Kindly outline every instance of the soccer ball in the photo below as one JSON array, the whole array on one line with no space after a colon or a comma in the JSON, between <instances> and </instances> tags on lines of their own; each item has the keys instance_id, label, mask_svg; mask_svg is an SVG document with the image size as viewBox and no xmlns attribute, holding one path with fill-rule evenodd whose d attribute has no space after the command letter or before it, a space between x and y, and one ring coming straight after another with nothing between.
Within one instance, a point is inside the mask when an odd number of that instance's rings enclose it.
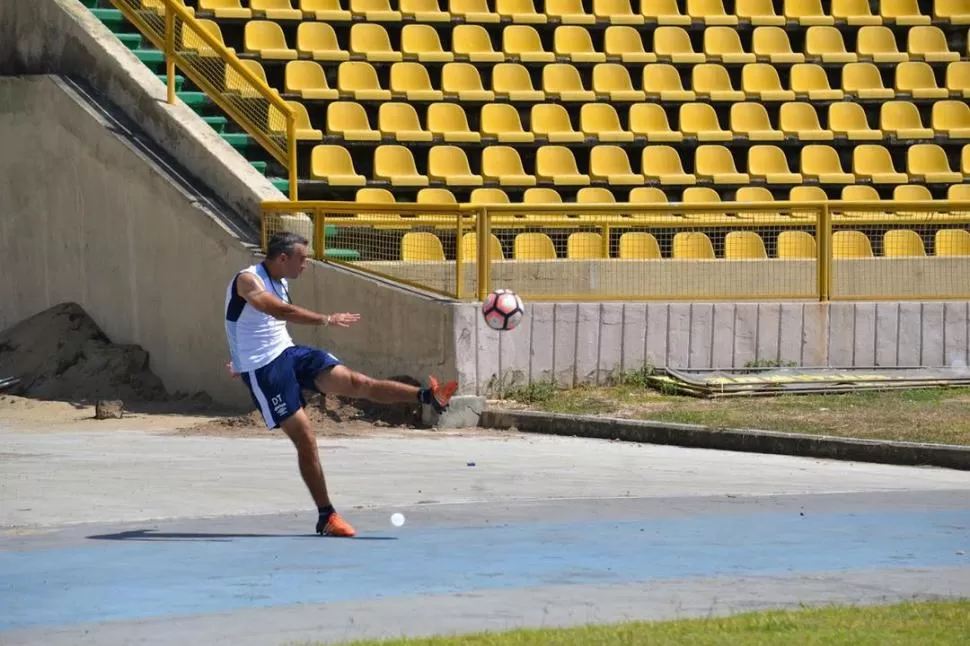
<instances>
[{"instance_id":1,"label":"soccer ball","mask_svg":"<svg viewBox=\"0 0 970 646\"><path fill-rule=\"evenodd\" d=\"M487 324L490 328L501 331L508 331L514 329L521 321L524 315L524 306L520 297L511 290L501 289L494 291L487 296L482 305L482 313Z\"/></svg>"}]
</instances>

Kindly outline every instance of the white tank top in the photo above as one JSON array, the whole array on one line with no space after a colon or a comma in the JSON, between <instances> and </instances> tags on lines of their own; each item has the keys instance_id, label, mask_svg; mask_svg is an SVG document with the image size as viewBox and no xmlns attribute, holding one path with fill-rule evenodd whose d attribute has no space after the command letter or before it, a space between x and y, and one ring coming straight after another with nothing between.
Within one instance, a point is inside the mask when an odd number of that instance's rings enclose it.
<instances>
[{"instance_id":1,"label":"white tank top","mask_svg":"<svg viewBox=\"0 0 970 646\"><path fill-rule=\"evenodd\" d=\"M251 372L270 363L286 349L294 345L288 331L286 322L259 311L247 303L237 292L237 278L243 273L253 273L262 281L264 288L277 296L285 302L290 303L287 280L273 281L268 274L263 263L245 268L234 277L227 288L226 299L225 327L233 369L236 373Z\"/></svg>"}]
</instances>

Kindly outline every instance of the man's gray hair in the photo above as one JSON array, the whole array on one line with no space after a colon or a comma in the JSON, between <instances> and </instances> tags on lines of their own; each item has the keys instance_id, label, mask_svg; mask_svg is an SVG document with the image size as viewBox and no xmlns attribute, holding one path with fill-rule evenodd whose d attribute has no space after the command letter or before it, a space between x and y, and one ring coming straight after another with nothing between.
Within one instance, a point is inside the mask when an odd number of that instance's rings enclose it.
<instances>
[{"instance_id":1,"label":"man's gray hair","mask_svg":"<svg viewBox=\"0 0 970 646\"><path fill-rule=\"evenodd\" d=\"M308 240L304 237L298 234L291 232L283 231L275 234L269 239L266 259L270 260L283 254L293 255L295 246L300 244L304 245L308 245Z\"/></svg>"}]
</instances>

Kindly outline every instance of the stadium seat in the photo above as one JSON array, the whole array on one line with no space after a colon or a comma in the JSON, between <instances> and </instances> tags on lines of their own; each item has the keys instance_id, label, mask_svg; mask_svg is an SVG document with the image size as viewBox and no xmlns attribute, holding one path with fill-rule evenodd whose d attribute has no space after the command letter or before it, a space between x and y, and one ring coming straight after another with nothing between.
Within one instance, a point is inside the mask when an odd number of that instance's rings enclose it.
<instances>
[{"instance_id":1,"label":"stadium seat","mask_svg":"<svg viewBox=\"0 0 970 646\"><path fill-rule=\"evenodd\" d=\"M960 172L952 171L946 153L943 148L936 144L917 144L909 147L907 151L907 171L914 180L932 184L937 183L957 183L962 181L962 176Z\"/></svg>"},{"instance_id":2,"label":"stadium seat","mask_svg":"<svg viewBox=\"0 0 970 646\"><path fill-rule=\"evenodd\" d=\"M313 127L307 110L303 103L287 100L287 105L294 111L295 119L296 137L298 141L319 141L323 139L323 132ZM270 128L273 133L281 136L285 136L287 127L286 118L275 106L270 106L270 114L272 115L269 121Z\"/></svg>"},{"instance_id":3,"label":"stadium seat","mask_svg":"<svg viewBox=\"0 0 970 646\"><path fill-rule=\"evenodd\" d=\"M803 53L793 51L787 34L782 28L773 26L759 26L754 29L752 37L752 49L758 60L766 60L771 63L801 63L806 61Z\"/></svg>"},{"instance_id":4,"label":"stadium seat","mask_svg":"<svg viewBox=\"0 0 970 646\"><path fill-rule=\"evenodd\" d=\"M467 262L474 262L478 256L478 249L477 234L473 232L463 234L461 247L463 259ZM500 242L498 238L495 234L489 234L489 256L490 260L504 260L505 256Z\"/></svg>"},{"instance_id":5,"label":"stadium seat","mask_svg":"<svg viewBox=\"0 0 970 646\"><path fill-rule=\"evenodd\" d=\"M842 89L848 95L860 99L891 99L895 96L893 89L884 86L880 72L874 64L867 62L846 64L842 69Z\"/></svg>"},{"instance_id":6,"label":"stadium seat","mask_svg":"<svg viewBox=\"0 0 970 646\"><path fill-rule=\"evenodd\" d=\"M557 257L554 245L550 237L543 233L529 232L517 234L513 243L513 255L516 260L555 260Z\"/></svg>"},{"instance_id":7,"label":"stadium seat","mask_svg":"<svg viewBox=\"0 0 970 646\"><path fill-rule=\"evenodd\" d=\"M835 258L854 259L859 258L871 258L873 255L870 241L866 235L860 231L835 231L832 236L832 256Z\"/></svg>"},{"instance_id":8,"label":"stadium seat","mask_svg":"<svg viewBox=\"0 0 970 646\"><path fill-rule=\"evenodd\" d=\"M767 259L767 254L763 240L758 233L750 231L731 231L725 237L724 258L731 260L740 260L763 259Z\"/></svg>"},{"instance_id":9,"label":"stadium seat","mask_svg":"<svg viewBox=\"0 0 970 646\"><path fill-rule=\"evenodd\" d=\"M625 150L616 145L597 145L590 150L589 174L593 182L604 182L612 186L629 185L642 185L645 180L643 174L633 172L629 158Z\"/></svg>"},{"instance_id":10,"label":"stadium seat","mask_svg":"<svg viewBox=\"0 0 970 646\"><path fill-rule=\"evenodd\" d=\"M860 104L852 102L839 102L830 104L828 111L828 126L839 137L845 137L852 141L883 140L883 131L870 128L863 108Z\"/></svg>"},{"instance_id":11,"label":"stadium seat","mask_svg":"<svg viewBox=\"0 0 970 646\"><path fill-rule=\"evenodd\" d=\"M592 88L594 93L604 99L615 102L642 101L646 99L646 94L641 90L634 89L628 70L624 65L613 63L605 63L594 66L592 73Z\"/></svg>"},{"instance_id":12,"label":"stadium seat","mask_svg":"<svg viewBox=\"0 0 970 646\"><path fill-rule=\"evenodd\" d=\"M686 173L683 167L680 155L675 148L665 145L650 145L643 147L641 157L641 169L646 179L665 185L692 185L696 183L696 177L690 173Z\"/></svg>"},{"instance_id":13,"label":"stadium seat","mask_svg":"<svg viewBox=\"0 0 970 646\"><path fill-rule=\"evenodd\" d=\"M257 99L261 96L254 84L233 68L227 65L225 68L225 89L227 93L238 93L244 97ZM264 68L258 61L249 59L241 59L239 63L265 84L269 85Z\"/></svg>"},{"instance_id":14,"label":"stadium seat","mask_svg":"<svg viewBox=\"0 0 970 646\"><path fill-rule=\"evenodd\" d=\"M590 181L589 175L580 173L577 164L575 157L569 148L557 145L540 146L536 152L536 176L538 181L551 183L557 186L582 186L589 185Z\"/></svg>"},{"instance_id":15,"label":"stadium seat","mask_svg":"<svg viewBox=\"0 0 970 646\"><path fill-rule=\"evenodd\" d=\"M323 22L308 22L301 22L297 29L297 50L302 57L307 57L320 61L345 61L350 59L350 52L342 49L338 41L336 33L331 25Z\"/></svg>"},{"instance_id":16,"label":"stadium seat","mask_svg":"<svg viewBox=\"0 0 970 646\"><path fill-rule=\"evenodd\" d=\"M418 172L414 157L410 149L402 145L380 145L374 150L373 169L375 179L386 181L393 186L421 187L429 184L428 177Z\"/></svg>"},{"instance_id":17,"label":"stadium seat","mask_svg":"<svg viewBox=\"0 0 970 646\"><path fill-rule=\"evenodd\" d=\"M830 100L839 101L843 100L844 94L841 88L832 88L825 70L817 64L808 63L793 65L790 70L790 85L792 93L800 99L807 99L813 101L826 101Z\"/></svg>"},{"instance_id":18,"label":"stadium seat","mask_svg":"<svg viewBox=\"0 0 970 646\"><path fill-rule=\"evenodd\" d=\"M563 200L561 195L556 189L541 187L533 187L525 190L523 194L522 204L549 205L555 205L562 204Z\"/></svg>"},{"instance_id":19,"label":"stadium seat","mask_svg":"<svg viewBox=\"0 0 970 646\"><path fill-rule=\"evenodd\" d=\"M700 145L695 152L695 173L698 178L708 180L718 184L747 184L751 180L748 173L739 172L736 165L731 151L723 145Z\"/></svg>"},{"instance_id":20,"label":"stadium seat","mask_svg":"<svg viewBox=\"0 0 970 646\"><path fill-rule=\"evenodd\" d=\"M419 262L442 261L446 259L441 241L432 232L412 232L404 233L401 240L400 247L401 260L407 262Z\"/></svg>"},{"instance_id":21,"label":"stadium seat","mask_svg":"<svg viewBox=\"0 0 970 646\"><path fill-rule=\"evenodd\" d=\"M631 106L628 115L628 128L634 134L635 138L643 138L648 142L679 142L683 140L683 133L671 129L667 115L662 106L656 103L638 103Z\"/></svg>"},{"instance_id":22,"label":"stadium seat","mask_svg":"<svg viewBox=\"0 0 970 646\"><path fill-rule=\"evenodd\" d=\"M894 87L897 95L909 94L913 99L932 99L947 98L949 94L947 89L939 87L933 70L927 62L910 61L897 64L895 71L895 80Z\"/></svg>"},{"instance_id":23,"label":"stadium seat","mask_svg":"<svg viewBox=\"0 0 970 646\"><path fill-rule=\"evenodd\" d=\"M292 61L286 64L285 73L285 88L287 93L295 94L306 100L336 100L339 96L338 91L329 87L321 65L313 61Z\"/></svg>"},{"instance_id":24,"label":"stadium seat","mask_svg":"<svg viewBox=\"0 0 970 646\"><path fill-rule=\"evenodd\" d=\"M726 68L718 64L703 63L692 67L692 88L698 97L708 99L712 101L723 101L736 102L745 100L745 93L734 88Z\"/></svg>"},{"instance_id":25,"label":"stadium seat","mask_svg":"<svg viewBox=\"0 0 970 646\"><path fill-rule=\"evenodd\" d=\"M416 110L410 103L394 102L380 104L378 112L378 127L383 137L401 142L431 142L433 138L432 133L422 127Z\"/></svg>"},{"instance_id":26,"label":"stadium seat","mask_svg":"<svg viewBox=\"0 0 970 646\"><path fill-rule=\"evenodd\" d=\"M905 53L899 51L894 34L887 26L866 25L861 27L857 33L856 51L860 59L872 61L878 63L896 63L908 60L909 56Z\"/></svg>"},{"instance_id":27,"label":"stadium seat","mask_svg":"<svg viewBox=\"0 0 970 646\"><path fill-rule=\"evenodd\" d=\"M735 196L735 200L739 202L767 202L774 201L774 197L770 190L764 187L748 186L737 189Z\"/></svg>"},{"instance_id":28,"label":"stadium seat","mask_svg":"<svg viewBox=\"0 0 970 646\"><path fill-rule=\"evenodd\" d=\"M544 92L535 88L528 70L523 65L516 63L499 63L492 68L492 89L496 97L516 103L545 101L546 97Z\"/></svg>"},{"instance_id":29,"label":"stadium seat","mask_svg":"<svg viewBox=\"0 0 970 646\"><path fill-rule=\"evenodd\" d=\"M735 0L735 12L740 19L750 23L755 26L784 26L786 21L784 16L776 15L772 0Z\"/></svg>"},{"instance_id":30,"label":"stadium seat","mask_svg":"<svg viewBox=\"0 0 970 646\"><path fill-rule=\"evenodd\" d=\"M826 201L829 199L824 189L816 186L797 186L790 189L789 194L789 201L798 202L807 202ZM862 188L875 190L867 186Z\"/></svg>"},{"instance_id":31,"label":"stadium seat","mask_svg":"<svg viewBox=\"0 0 970 646\"><path fill-rule=\"evenodd\" d=\"M451 103L433 103L427 107L427 128L435 138L438 138L450 143L478 143L482 140L480 133L471 131L465 112L460 105Z\"/></svg>"},{"instance_id":32,"label":"stadium seat","mask_svg":"<svg viewBox=\"0 0 970 646\"><path fill-rule=\"evenodd\" d=\"M628 202L636 204L668 203L667 195L662 189L654 187L637 187L630 190L628 197Z\"/></svg>"},{"instance_id":33,"label":"stadium seat","mask_svg":"<svg viewBox=\"0 0 970 646\"><path fill-rule=\"evenodd\" d=\"M610 103L587 103L580 108L580 129L587 138L592 138L602 142L632 143L634 139L633 133L623 128L615 108Z\"/></svg>"},{"instance_id":34,"label":"stadium seat","mask_svg":"<svg viewBox=\"0 0 970 646\"><path fill-rule=\"evenodd\" d=\"M810 234L803 231L787 230L779 233L776 243L776 257L780 259L813 259L817 258L817 249L814 237Z\"/></svg>"},{"instance_id":35,"label":"stadium seat","mask_svg":"<svg viewBox=\"0 0 970 646\"><path fill-rule=\"evenodd\" d=\"M879 201L880 197L877 189L872 186L866 185L853 185L843 187L841 194L840 199L844 201Z\"/></svg>"},{"instance_id":36,"label":"stadium seat","mask_svg":"<svg viewBox=\"0 0 970 646\"><path fill-rule=\"evenodd\" d=\"M811 26L805 33L805 53L808 60L824 63L845 63L856 62L858 58L855 52L847 52L841 31L835 27L829 26Z\"/></svg>"},{"instance_id":37,"label":"stadium seat","mask_svg":"<svg viewBox=\"0 0 970 646\"><path fill-rule=\"evenodd\" d=\"M312 18L318 21L329 22L349 22L352 18L351 12L341 6L341 0L299 0L300 7L304 15Z\"/></svg>"},{"instance_id":38,"label":"stadium seat","mask_svg":"<svg viewBox=\"0 0 970 646\"><path fill-rule=\"evenodd\" d=\"M559 22L565 25L591 25L596 23L596 16L585 11L582 0L545 0L545 13L551 20Z\"/></svg>"},{"instance_id":39,"label":"stadium seat","mask_svg":"<svg viewBox=\"0 0 970 646\"><path fill-rule=\"evenodd\" d=\"M423 188L418 191L416 197L416 204L454 205L458 203L454 195L449 189L435 188Z\"/></svg>"},{"instance_id":40,"label":"stadium seat","mask_svg":"<svg viewBox=\"0 0 970 646\"><path fill-rule=\"evenodd\" d=\"M831 5L831 14L837 22L845 23L852 26L875 25L881 25L883 21L881 16L873 15L869 4L869 0L832 0Z\"/></svg>"},{"instance_id":41,"label":"stadium seat","mask_svg":"<svg viewBox=\"0 0 970 646\"><path fill-rule=\"evenodd\" d=\"M588 102L595 101L595 94L583 86L583 82L578 70L570 64L555 63L544 65L542 73L542 83L543 91L549 96L567 102Z\"/></svg>"},{"instance_id":42,"label":"stadium seat","mask_svg":"<svg viewBox=\"0 0 970 646\"><path fill-rule=\"evenodd\" d=\"M945 84L950 93L957 96L961 96L965 98L970 98L970 61L962 61L948 64L945 76Z\"/></svg>"},{"instance_id":43,"label":"stadium seat","mask_svg":"<svg viewBox=\"0 0 970 646\"><path fill-rule=\"evenodd\" d=\"M435 181L444 183L449 186L461 186L465 187L480 186L484 183L483 177L472 172L468 158L461 148L451 145L439 145L431 148L428 155L428 176Z\"/></svg>"},{"instance_id":44,"label":"stadium seat","mask_svg":"<svg viewBox=\"0 0 970 646\"><path fill-rule=\"evenodd\" d=\"M879 4L880 10L880 15L885 22L892 23L899 25L929 25L931 21L930 16L921 14L916 0L882 0Z\"/></svg>"},{"instance_id":45,"label":"stadium seat","mask_svg":"<svg viewBox=\"0 0 970 646\"><path fill-rule=\"evenodd\" d=\"M856 177L868 180L875 184L899 184L908 182L908 174L898 172L894 166L889 152L884 146L873 144L862 144L853 148L852 155L852 170Z\"/></svg>"},{"instance_id":46,"label":"stadium seat","mask_svg":"<svg viewBox=\"0 0 970 646\"><path fill-rule=\"evenodd\" d=\"M242 6L240 0L199 0L198 7L200 14L204 12L211 12L218 19L243 19L247 20L252 18L252 9Z\"/></svg>"},{"instance_id":47,"label":"stadium seat","mask_svg":"<svg viewBox=\"0 0 970 646\"><path fill-rule=\"evenodd\" d=\"M392 97L391 92L381 87L375 68L369 62L357 61L340 62L337 72L337 80L338 90L342 96L360 101L390 101Z\"/></svg>"},{"instance_id":48,"label":"stadium seat","mask_svg":"<svg viewBox=\"0 0 970 646\"><path fill-rule=\"evenodd\" d=\"M482 26L474 24L455 25L452 32L452 49L456 57L460 60L466 60L476 63L501 62L505 61L505 54L494 49L489 33Z\"/></svg>"},{"instance_id":49,"label":"stadium seat","mask_svg":"<svg viewBox=\"0 0 970 646\"><path fill-rule=\"evenodd\" d=\"M183 28L181 40L183 49L196 52L199 55L205 57L216 57L220 55L200 36L194 31ZM234 54L236 50L226 44L219 24L211 20L205 19L198 19L198 26L210 35L220 44Z\"/></svg>"},{"instance_id":50,"label":"stadium seat","mask_svg":"<svg viewBox=\"0 0 970 646\"><path fill-rule=\"evenodd\" d=\"M957 201L970 201L970 184L954 184L949 187L947 191L947 199Z\"/></svg>"},{"instance_id":51,"label":"stadium seat","mask_svg":"<svg viewBox=\"0 0 970 646\"><path fill-rule=\"evenodd\" d=\"M647 23L663 25L689 25L691 21L690 17L681 13L677 0L654 0L650 2L644 2L641 0L640 4L641 8L641 13L644 17Z\"/></svg>"},{"instance_id":52,"label":"stadium seat","mask_svg":"<svg viewBox=\"0 0 970 646\"><path fill-rule=\"evenodd\" d=\"M697 97L692 90L685 90L679 72L674 66L662 63L644 65L642 87L647 97L664 101L692 101Z\"/></svg>"},{"instance_id":53,"label":"stadium seat","mask_svg":"<svg viewBox=\"0 0 970 646\"><path fill-rule=\"evenodd\" d=\"M503 19L510 20L514 23L541 24L547 24L548 18L545 14L537 12L533 0L495 0L496 11Z\"/></svg>"},{"instance_id":54,"label":"stadium seat","mask_svg":"<svg viewBox=\"0 0 970 646\"><path fill-rule=\"evenodd\" d=\"M933 4L933 13L936 20L956 25L961 25L970 24L970 9L965 0L935 0Z\"/></svg>"},{"instance_id":55,"label":"stadium seat","mask_svg":"<svg viewBox=\"0 0 970 646\"><path fill-rule=\"evenodd\" d=\"M328 136L341 138L347 141L381 141L381 132L371 128L367 115L362 105L355 102L345 101L338 101L328 104L326 115L326 131Z\"/></svg>"},{"instance_id":56,"label":"stadium seat","mask_svg":"<svg viewBox=\"0 0 970 646\"><path fill-rule=\"evenodd\" d=\"M486 181L497 183L502 186L536 186L536 177L525 172L521 158L516 150L510 146L492 145L483 148L481 162L482 175Z\"/></svg>"},{"instance_id":57,"label":"stadium seat","mask_svg":"<svg viewBox=\"0 0 970 646\"><path fill-rule=\"evenodd\" d=\"M567 239L567 258L572 259L598 259L606 257L603 252L603 240L601 234L590 232L576 232L569 235Z\"/></svg>"},{"instance_id":58,"label":"stadium seat","mask_svg":"<svg viewBox=\"0 0 970 646\"><path fill-rule=\"evenodd\" d=\"M926 255L925 248L920 236L914 231L905 229L886 231L883 236L883 257L921 257Z\"/></svg>"},{"instance_id":59,"label":"stadium seat","mask_svg":"<svg viewBox=\"0 0 970 646\"><path fill-rule=\"evenodd\" d=\"M477 68L469 63L459 62L447 63L442 67L441 78L442 90L446 98L462 101L470 101L487 102L495 100L494 92L484 89Z\"/></svg>"},{"instance_id":60,"label":"stadium seat","mask_svg":"<svg viewBox=\"0 0 970 646\"><path fill-rule=\"evenodd\" d=\"M449 0L449 11L453 17L460 18L468 23L486 24L499 23L502 17L497 13L490 10L487 0Z\"/></svg>"},{"instance_id":61,"label":"stadium seat","mask_svg":"<svg viewBox=\"0 0 970 646\"><path fill-rule=\"evenodd\" d=\"M970 256L970 232L964 229L940 229L935 233L934 240L934 255L943 257L958 256Z\"/></svg>"},{"instance_id":62,"label":"stadium seat","mask_svg":"<svg viewBox=\"0 0 970 646\"><path fill-rule=\"evenodd\" d=\"M929 201L933 200L932 192L924 185L909 184L896 186L893 191L892 200L897 201L909 202L916 201Z\"/></svg>"},{"instance_id":63,"label":"stadium seat","mask_svg":"<svg viewBox=\"0 0 970 646\"><path fill-rule=\"evenodd\" d=\"M723 26L715 26L704 29L703 48L707 60L725 63L756 63L756 57L754 53L744 51L738 32L735 28ZM715 0L719 5L719 0Z\"/></svg>"},{"instance_id":64,"label":"stadium seat","mask_svg":"<svg viewBox=\"0 0 970 646\"><path fill-rule=\"evenodd\" d=\"M910 59L931 62L951 62L960 60L960 53L949 49L946 36L939 27L927 25L910 27L907 40L907 50Z\"/></svg>"},{"instance_id":65,"label":"stadium seat","mask_svg":"<svg viewBox=\"0 0 970 646\"><path fill-rule=\"evenodd\" d=\"M800 151L800 170L803 176L809 179L813 179L824 184L844 184L853 183L857 180L852 173L846 173L842 167L837 151L833 148L825 145L811 144L802 147Z\"/></svg>"},{"instance_id":66,"label":"stadium seat","mask_svg":"<svg viewBox=\"0 0 970 646\"><path fill-rule=\"evenodd\" d=\"M702 103L689 103L680 106L679 114L680 131L687 137L694 137L701 141L732 141L733 133L721 127L714 109L711 105Z\"/></svg>"},{"instance_id":67,"label":"stadium seat","mask_svg":"<svg viewBox=\"0 0 970 646\"><path fill-rule=\"evenodd\" d=\"M882 104L880 110L880 129L885 133L898 139L908 140L913 139L932 139L934 134L932 129L924 127L920 114L915 104L907 101L889 101Z\"/></svg>"},{"instance_id":68,"label":"stadium seat","mask_svg":"<svg viewBox=\"0 0 970 646\"><path fill-rule=\"evenodd\" d=\"M677 26L662 25L656 28L653 33L653 50L659 60L671 62L677 64L688 64L705 62L705 55L694 51L688 32Z\"/></svg>"},{"instance_id":69,"label":"stadium seat","mask_svg":"<svg viewBox=\"0 0 970 646\"><path fill-rule=\"evenodd\" d=\"M616 203L616 198L610 189L601 187L583 187L577 192L576 199L576 204L587 204Z\"/></svg>"},{"instance_id":70,"label":"stadium seat","mask_svg":"<svg viewBox=\"0 0 970 646\"><path fill-rule=\"evenodd\" d=\"M632 9L631 0L593 0L592 5L594 15L597 21L607 22L613 25L640 25L644 24L645 20L643 15L635 14Z\"/></svg>"},{"instance_id":71,"label":"stadium seat","mask_svg":"<svg viewBox=\"0 0 970 646\"><path fill-rule=\"evenodd\" d=\"M450 23L452 18L451 14L447 11L442 11L437 0L400 0L400 8L403 18L412 20L418 23ZM415 25L405 25L404 31L409 26L417 26Z\"/></svg>"},{"instance_id":72,"label":"stadium seat","mask_svg":"<svg viewBox=\"0 0 970 646\"><path fill-rule=\"evenodd\" d=\"M834 24L834 18L830 15L824 12L820 0L784 0L784 15L788 21L795 22L803 26L826 25L830 25Z\"/></svg>"},{"instance_id":73,"label":"stadium seat","mask_svg":"<svg viewBox=\"0 0 970 646\"><path fill-rule=\"evenodd\" d=\"M566 59L574 63L605 63L607 54L595 48L589 32L583 27L571 25L565 25L556 28L554 32L553 47L553 53L555 57Z\"/></svg>"},{"instance_id":74,"label":"stadium seat","mask_svg":"<svg viewBox=\"0 0 970 646\"><path fill-rule=\"evenodd\" d=\"M392 9L389 0L350 0L350 11L355 17L362 18L368 22L400 22L402 19L402 12Z\"/></svg>"},{"instance_id":75,"label":"stadium seat","mask_svg":"<svg viewBox=\"0 0 970 646\"><path fill-rule=\"evenodd\" d=\"M331 186L365 186L368 180L362 175L358 174L354 168L350 152L342 146L330 145L318 145L313 148L311 155L311 162L310 175L312 179L324 181Z\"/></svg>"},{"instance_id":76,"label":"stadium seat","mask_svg":"<svg viewBox=\"0 0 970 646\"><path fill-rule=\"evenodd\" d=\"M640 34L635 28L627 26L615 25L607 28L604 33L604 45L603 50L608 60L618 60L624 63L653 63L657 61L656 53L645 51Z\"/></svg>"},{"instance_id":77,"label":"stadium seat","mask_svg":"<svg viewBox=\"0 0 970 646\"><path fill-rule=\"evenodd\" d=\"M450 62L454 60L454 52L444 50L436 27L430 24L407 24L401 29L401 50L404 60L409 60L423 62Z\"/></svg>"},{"instance_id":78,"label":"stadium seat","mask_svg":"<svg viewBox=\"0 0 970 646\"><path fill-rule=\"evenodd\" d=\"M658 242L652 234L644 232L626 232L620 235L619 241L618 258L623 259L646 260L660 259L662 258Z\"/></svg>"},{"instance_id":79,"label":"stadium seat","mask_svg":"<svg viewBox=\"0 0 970 646\"><path fill-rule=\"evenodd\" d=\"M715 255L711 241L704 232L682 231L675 234L673 238L673 245L672 256L674 259L689 260L715 259Z\"/></svg>"},{"instance_id":80,"label":"stadium seat","mask_svg":"<svg viewBox=\"0 0 970 646\"><path fill-rule=\"evenodd\" d=\"M769 145L754 145L748 151L747 169L752 178L771 184L797 184L803 180L802 174L791 171L784 152L780 147Z\"/></svg>"},{"instance_id":81,"label":"stadium seat","mask_svg":"<svg viewBox=\"0 0 970 646\"><path fill-rule=\"evenodd\" d=\"M250 20L244 26L244 48L246 53L254 54L265 60L295 60L299 57L298 51L289 47L280 24L264 20Z\"/></svg>"},{"instance_id":82,"label":"stadium seat","mask_svg":"<svg viewBox=\"0 0 970 646\"><path fill-rule=\"evenodd\" d=\"M492 103L482 107L480 117L480 128L483 138L489 138L504 143L531 143L535 141L535 136L533 132L524 130L517 110L512 104Z\"/></svg>"},{"instance_id":83,"label":"stadium seat","mask_svg":"<svg viewBox=\"0 0 970 646\"><path fill-rule=\"evenodd\" d=\"M796 138L802 141L830 141L834 139L834 134L831 130L822 128L816 111L811 103L801 102L789 102L781 105L779 113L779 126L785 135Z\"/></svg>"},{"instance_id":84,"label":"stadium seat","mask_svg":"<svg viewBox=\"0 0 970 646\"><path fill-rule=\"evenodd\" d=\"M791 101L795 99L795 91L787 90L782 87L778 73L774 66L764 63L746 64L742 69L742 89L749 98L765 101Z\"/></svg>"},{"instance_id":85,"label":"stadium seat","mask_svg":"<svg viewBox=\"0 0 970 646\"><path fill-rule=\"evenodd\" d=\"M494 188L476 188L470 193L469 202L473 204L482 204L486 205L495 204L509 204L510 200L507 194L502 189Z\"/></svg>"},{"instance_id":86,"label":"stadium seat","mask_svg":"<svg viewBox=\"0 0 970 646\"><path fill-rule=\"evenodd\" d=\"M359 188L355 195L355 201L360 203L379 204L395 204L396 200L393 193L387 189L383 188Z\"/></svg>"},{"instance_id":87,"label":"stadium seat","mask_svg":"<svg viewBox=\"0 0 970 646\"><path fill-rule=\"evenodd\" d=\"M388 33L382 25L368 22L354 24L350 30L350 50L351 54L371 62L395 62L403 60L402 53L392 47Z\"/></svg>"},{"instance_id":88,"label":"stadium seat","mask_svg":"<svg viewBox=\"0 0 970 646\"><path fill-rule=\"evenodd\" d=\"M532 131L539 137L545 138L552 143L577 143L585 141L584 134L574 129L569 115L563 106L556 104L540 104L532 107L530 120Z\"/></svg>"},{"instance_id":89,"label":"stadium seat","mask_svg":"<svg viewBox=\"0 0 970 646\"><path fill-rule=\"evenodd\" d=\"M934 131L951 139L965 139L970 138L970 108L965 101L952 100L935 102L932 107L931 122Z\"/></svg>"},{"instance_id":90,"label":"stadium seat","mask_svg":"<svg viewBox=\"0 0 970 646\"><path fill-rule=\"evenodd\" d=\"M254 17L261 17L268 20L299 21L303 20L303 12L298 9L294 9L290 0L250 0L249 5Z\"/></svg>"},{"instance_id":91,"label":"stadium seat","mask_svg":"<svg viewBox=\"0 0 970 646\"><path fill-rule=\"evenodd\" d=\"M412 101L441 101L444 93L432 87L430 77L426 68L423 64L415 62L399 62L392 65L390 69L390 79L389 86L391 94L396 98Z\"/></svg>"}]
</instances>

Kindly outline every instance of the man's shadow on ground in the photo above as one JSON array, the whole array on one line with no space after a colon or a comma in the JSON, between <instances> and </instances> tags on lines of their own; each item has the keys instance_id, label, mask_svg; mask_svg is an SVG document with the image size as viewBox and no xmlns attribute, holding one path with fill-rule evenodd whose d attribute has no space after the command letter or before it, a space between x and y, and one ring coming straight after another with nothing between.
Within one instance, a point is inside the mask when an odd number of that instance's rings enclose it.
<instances>
[{"instance_id":1,"label":"man's shadow on ground","mask_svg":"<svg viewBox=\"0 0 970 646\"><path fill-rule=\"evenodd\" d=\"M230 542L236 539L251 538L299 538L320 539L320 535L307 533L302 534L266 533L169 532L163 532L151 529L139 529L107 534L91 535L85 538L93 540L126 541L161 542L193 541L204 542ZM397 537L389 536L358 536L350 540L397 540Z\"/></svg>"}]
</instances>

